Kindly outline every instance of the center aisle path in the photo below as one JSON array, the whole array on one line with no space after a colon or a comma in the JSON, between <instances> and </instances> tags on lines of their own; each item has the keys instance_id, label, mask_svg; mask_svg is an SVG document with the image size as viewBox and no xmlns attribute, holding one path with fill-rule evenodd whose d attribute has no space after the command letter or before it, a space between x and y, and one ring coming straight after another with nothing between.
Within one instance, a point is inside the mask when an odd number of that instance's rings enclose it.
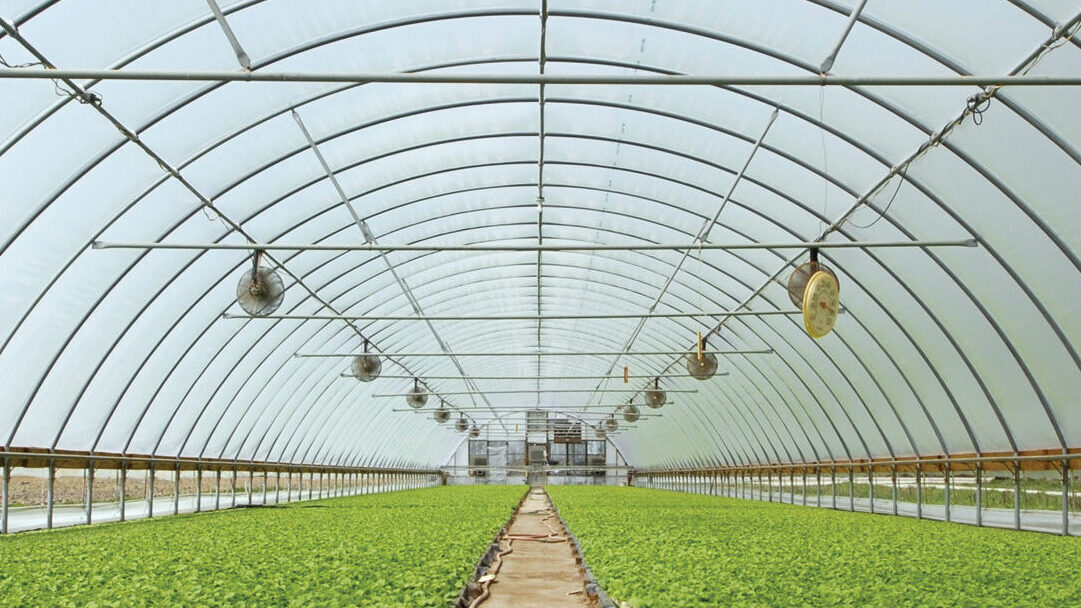
<instances>
[{"instance_id":1,"label":"center aisle path","mask_svg":"<svg viewBox=\"0 0 1081 608\"><path fill-rule=\"evenodd\" d=\"M576 563L574 551L563 535L562 527L552 508L547 493L535 487L524 500L507 532L507 538L512 540L512 551L508 554L505 549L507 541L501 541L504 551L502 564L490 586L490 597L482 603L482 608L549 608L578 607L589 608L595 606L585 592L585 580ZM550 542L524 539L548 536Z\"/></svg>"}]
</instances>

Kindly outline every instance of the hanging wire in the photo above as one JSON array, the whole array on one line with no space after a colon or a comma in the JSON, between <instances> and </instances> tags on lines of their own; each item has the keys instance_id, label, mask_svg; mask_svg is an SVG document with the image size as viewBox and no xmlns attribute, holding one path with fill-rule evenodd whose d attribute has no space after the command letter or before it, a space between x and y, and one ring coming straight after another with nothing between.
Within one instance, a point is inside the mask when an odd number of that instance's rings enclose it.
<instances>
[{"instance_id":1,"label":"hanging wire","mask_svg":"<svg viewBox=\"0 0 1081 608\"><path fill-rule=\"evenodd\" d=\"M859 225L855 223L850 219L847 221L852 227L860 229L867 229L872 227L880 221L886 214L896 198L901 187L904 183L907 171L911 163L905 165L898 175L899 179L894 192L887 203L874 219L868 225Z\"/></svg>"},{"instance_id":2,"label":"hanging wire","mask_svg":"<svg viewBox=\"0 0 1081 608\"><path fill-rule=\"evenodd\" d=\"M991 101L1002 85L990 85L967 99L965 111L956 119L931 136L897 174L900 179L895 191L885 206L875 219L865 226L856 225L849 217L843 222L861 230L870 228L883 218L896 198L910 166L934 148L940 145L952 135L956 127L960 126L970 115L974 125L979 126L983 121L983 114L989 109ZM1039 53L1016 75L1026 75L1053 50L1069 43L1081 29L1081 20L1066 34L1051 44L1044 44ZM863 203L869 205L869 201L878 193L876 192Z\"/></svg>"},{"instance_id":3,"label":"hanging wire","mask_svg":"<svg viewBox=\"0 0 1081 608\"><path fill-rule=\"evenodd\" d=\"M824 109L825 85L819 87L819 103L818 112L820 140L822 152L823 174L823 193L822 214L819 218L818 227L818 232L821 233L825 227L824 220L826 216L828 208L829 178L828 161L826 139L824 124Z\"/></svg>"},{"instance_id":4,"label":"hanging wire","mask_svg":"<svg viewBox=\"0 0 1081 608\"><path fill-rule=\"evenodd\" d=\"M28 67L39 66L45 65L39 61L22 63L20 64L12 64L7 61L1 54L0 56L0 64L7 68L15 69Z\"/></svg>"}]
</instances>

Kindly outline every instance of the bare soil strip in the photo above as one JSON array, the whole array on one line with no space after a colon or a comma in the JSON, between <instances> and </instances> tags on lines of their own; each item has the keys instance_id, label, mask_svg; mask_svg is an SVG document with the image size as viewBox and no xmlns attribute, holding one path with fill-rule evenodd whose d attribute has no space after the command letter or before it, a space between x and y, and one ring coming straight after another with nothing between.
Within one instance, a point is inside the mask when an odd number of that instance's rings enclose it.
<instances>
[{"instance_id":1,"label":"bare soil strip","mask_svg":"<svg viewBox=\"0 0 1081 608\"><path fill-rule=\"evenodd\" d=\"M486 573L477 580L476 594L469 604L470 608L543 608L598 608L596 597L587 592L587 580L576 549L570 542L564 526L543 489L534 487L525 498L498 541L500 551L491 562Z\"/></svg>"}]
</instances>

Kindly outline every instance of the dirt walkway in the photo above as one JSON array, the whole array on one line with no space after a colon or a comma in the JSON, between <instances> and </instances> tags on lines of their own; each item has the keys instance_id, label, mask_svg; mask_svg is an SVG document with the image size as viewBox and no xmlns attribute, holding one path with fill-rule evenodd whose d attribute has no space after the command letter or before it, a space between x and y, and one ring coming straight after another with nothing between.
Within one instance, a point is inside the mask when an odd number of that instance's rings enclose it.
<instances>
[{"instance_id":1,"label":"dirt walkway","mask_svg":"<svg viewBox=\"0 0 1081 608\"><path fill-rule=\"evenodd\" d=\"M585 592L585 580L576 563L573 550L569 542L542 542L534 540L512 540L512 552L504 555L500 569L490 585L490 596L480 608L553 608L572 607L591 608L595 606ZM552 510L547 496L541 489L533 489L522 504L507 533L508 538L553 534L563 539L562 526ZM502 541L505 548L508 542Z\"/></svg>"}]
</instances>

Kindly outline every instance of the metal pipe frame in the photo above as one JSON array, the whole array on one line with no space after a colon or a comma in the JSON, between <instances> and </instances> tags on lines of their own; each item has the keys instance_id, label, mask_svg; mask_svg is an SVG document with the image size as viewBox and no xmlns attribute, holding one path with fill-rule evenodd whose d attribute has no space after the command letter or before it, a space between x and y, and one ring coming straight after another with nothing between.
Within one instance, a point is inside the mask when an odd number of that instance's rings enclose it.
<instances>
[{"instance_id":1,"label":"metal pipe frame","mask_svg":"<svg viewBox=\"0 0 1081 608\"><path fill-rule=\"evenodd\" d=\"M2 472L0 472L0 534L8 534L10 497L10 486L11 468L9 458L5 456L2 460Z\"/></svg>"},{"instance_id":2,"label":"metal pipe frame","mask_svg":"<svg viewBox=\"0 0 1081 608\"><path fill-rule=\"evenodd\" d=\"M624 376L582 375L570 376L552 375L550 376L469 376L474 380L504 380L508 381L521 380L594 380L599 379L617 381L623 380ZM631 374L626 377L633 380L648 380L678 378L686 378L685 374L673 374L657 376L648 374L640 375ZM461 376L440 376L426 375L424 379L430 381L437 380L461 380ZM412 380L414 376L396 375L380 375L380 379L403 379ZM353 374L349 372L341 372L340 377L354 378ZM714 376L723 376L729 373L724 370L719 370ZM668 389L662 389L669 393Z\"/></svg>"},{"instance_id":3,"label":"metal pipe frame","mask_svg":"<svg viewBox=\"0 0 1081 608\"><path fill-rule=\"evenodd\" d=\"M120 488L119 505L119 520L122 522L126 521L126 509L127 495L126 491L127 475L127 468L125 464L121 464L119 471Z\"/></svg>"},{"instance_id":4,"label":"metal pipe frame","mask_svg":"<svg viewBox=\"0 0 1081 608\"><path fill-rule=\"evenodd\" d=\"M756 316L802 316L802 311L770 310L768 311L724 311L661 313L623 313L588 315L566 315L562 314L489 316L435 315L414 316L406 315L274 315L253 316L227 313L222 315L222 319L241 320L254 320L258 319L275 320L348 320L369 322L374 321L535 321L558 320L594 320L656 318L680 318ZM838 314L843 314L843 310L839 310Z\"/></svg>"},{"instance_id":5,"label":"metal pipe frame","mask_svg":"<svg viewBox=\"0 0 1081 608\"><path fill-rule=\"evenodd\" d=\"M813 241L786 243L752 243L631 244L499 245L388 245L366 244L210 243L131 242L93 241L90 248L98 250L118 249L163 250L298 251L350 252L362 251L383 252L591 252L654 251L729 251L771 249L777 250L901 248L964 247L972 248L980 246L976 238L946 240L837 242ZM720 316L738 316L728 312L721 312ZM632 318L648 317L653 315L636 315ZM335 314L336 319L349 318ZM531 318L546 318L540 314Z\"/></svg>"},{"instance_id":6,"label":"metal pipe frame","mask_svg":"<svg viewBox=\"0 0 1081 608\"><path fill-rule=\"evenodd\" d=\"M146 487L148 495L148 518L153 518L154 514L153 508L154 502L154 490L155 472L154 463L152 462L148 465L147 480L147 485Z\"/></svg>"},{"instance_id":7,"label":"metal pipe frame","mask_svg":"<svg viewBox=\"0 0 1081 608\"><path fill-rule=\"evenodd\" d=\"M47 482L46 529L52 529L53 525L55 486L56 471L55 462L50 460L48 465Z\"/></svg>"},{"instance_id":8,"label":"metal pipe frame","mask_svg":"<svg viewBox=\"0 0 1081 608\"><path fill-rule=\"evenodd\" d=\"M88 463L86 471L86 483L85 506L85 521L88 525L92 523L93 486L94 484L94 464L92 461Z\"/></svg>"},{"instance_id":9,"label":"metal pipe frame","mask_svg":"<svg viewBox=\"0 0 1081 608\"><path fill-rule=\"evenodd\" d=\"M619 355L632 357L637 356L643 356L690 355L692 350L678 351L615 352L611 351L591 352L473 352L466 353L462 352L453 353L453 356L466 357L507 357L530 356L608 356ZM707 354L727 355L774 354L774 350L769 348L752 348L750 349L736 349L724 351L707 350ZM300 358L343 358L354 357L363 353L304 353L298 352L293 357ZM447 353L437 352L427 352L417 353L394 353L393 356L402 357L445 357L452 356Z\"/></svg>"},{"instance_id":10,"label":"metal pipe frame","mask_svg":"<svg viewBox=\"0 0 1081 608\"><path fill-rule=\"evenodd\" d=\"M546 389L539 392L547 393L623 393L638 389L625 388L627 389L606 389L599 391L595 391L592 389ZM485 394L530 394L537 393L537 390L493 390L489 391L484 391ZM392 393L388 394L373 394L369 396L372 398L380 398L403 397L411 395L413 393ZM667 394L689 394L698 393L699 391L695 389L686 390L682 389L664 389ZM459 392L443 391L441 395L470 395L479 393L472 391L463 391ZM463 411L469 408L457 407L456 411Z\"/></svg>"},{"instance_id":11,"label":"metal pipe frame","mask_svg":"<svg viewBox=\"0 0 1081 608\"><path fill-rule=\"evenodd\" d=\"M831 86L854 87L1002 87L1009 86L1042 87L1081 86L1081 76L1014 76L992 75L914 76L830 76L687 75L655 76L646 74L630 75L568 74L417 73L413 72L379 73L364 73L221 71L78 69L1 68L0 79L164 81L231 82L289 82L449 84L617 85L724 86Z\"/></svg>"}]
</instances>

